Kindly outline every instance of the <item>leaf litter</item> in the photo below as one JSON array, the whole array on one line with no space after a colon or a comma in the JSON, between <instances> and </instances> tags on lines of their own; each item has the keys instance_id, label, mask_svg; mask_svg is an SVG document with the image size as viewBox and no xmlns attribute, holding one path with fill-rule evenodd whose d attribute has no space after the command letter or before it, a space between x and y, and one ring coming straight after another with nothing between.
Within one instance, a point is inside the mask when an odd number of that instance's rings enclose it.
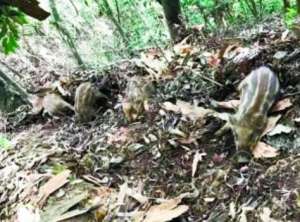
<instances>
[{"instance_id":1,"label":"leaf litter","mask_svg":"<svg viewBox=\"0 0 300 222\"><path fill-rule=\"evenodd\" d=\"M298 218L299 196L299 143L293 139L300 136L297 124L299 113L297 102L300 96L295 92L298 75L294 48L299 48L299 43L288 36L276 19L271 23L267 22L240 33L238 38L211 37L204 42L191 42L193 38L187 38L170 50L147 50L140 57L96 72L96 81L109 86L106 92L112 100L110 106L102 110L100 115L94 121L84 124L75 123L73 116L52 118L38 114L42 107L42 98L33 98L35 112L31 113L25 118L18 116L25 113L21 111L7 117L4 121L7 138L12 138L12 149L0 150L0 217L1 221L34 221L56 221L76 219L80 221L229 221L279 221L283 218L291 221ZM236 164L233 159L235 153L234 140L231 132L220 136L215 134L238 105L235 84L255 67L262 64L271 64L276 73L284 73L290 80L290 86L282 85L283 93L291 96L277 102L271 115L262 140L253 152L253 159L246 164ZM156 82L156 89L147 109L133 122L128 122L123 115L121 105L128 79L141 73ZM40 87L55 86L63 97L69 100L80 80L86 79L86 74L80 72L73 84L57 79L50 74L39 82L39 76L31 76L33 83ZM296 149L282 149L288 144L294 144ZM216 107L212 101L230 101L218 102ZM106 74L106 81L101 74Z\"/></svg>"}]
</instances>

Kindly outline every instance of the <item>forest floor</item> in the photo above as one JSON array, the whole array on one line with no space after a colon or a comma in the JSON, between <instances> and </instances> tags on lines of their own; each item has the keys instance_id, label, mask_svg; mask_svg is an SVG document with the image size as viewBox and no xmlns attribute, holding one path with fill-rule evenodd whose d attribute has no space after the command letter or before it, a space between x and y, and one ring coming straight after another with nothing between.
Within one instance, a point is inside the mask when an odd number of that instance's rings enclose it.
<instances>
[{"instance_id":1,"label":"forest floor","mask_svg":"<svg viewBox=\"0 0 300 222\"><path fill-rule=\"evenodd\" d=\"M84 124L77 123L73 115L56 118L40 115L30 115L23 110L3 118L6 130L5 134L10 141L5 149L0 150L0 221L135 221L146 222L183 221L300 221L300 138L300 42L290 34L278 19L271 19L235 35L221 36L206 36L200 31L192 34L183 42L170 49L149 49L133 60L124 61L101 70L79 71L68 74L67 78L76 79L76 83L67 84L59 74L39 72L25 81L33 83L35 88L41 88L48 84L58 83L67 94L62 96L72 104L75 89L79 82L91 75L100 83L102 90L109 98L109 105L102 109L95 120ZM277 150L275 154L264 153L255 155L250 161L236 160L234 140L231 131L219 137L214 134L225 122L224 113L232 110L229 103L224 103L222 108L215 108L216 101L230 101L238 98L237 86L241 79L252 70L261 65L268 65L279 76L281 87L280 99L281 103L271 130L262 140ZM155 89L149 101L149 106L135 122L127 121L122 110L122 101L125 96L127 81L133 76L151 77L155 82Z\"/></svg>"}]
</instances>

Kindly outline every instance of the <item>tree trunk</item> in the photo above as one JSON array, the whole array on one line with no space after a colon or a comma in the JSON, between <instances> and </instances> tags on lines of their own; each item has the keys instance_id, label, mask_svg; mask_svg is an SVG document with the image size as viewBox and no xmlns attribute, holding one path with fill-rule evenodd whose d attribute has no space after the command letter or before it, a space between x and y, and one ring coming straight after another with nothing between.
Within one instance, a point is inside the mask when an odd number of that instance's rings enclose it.
<instances>
[{"instance_id":1,"label":"tree trunk","mask_svg":"<svg viewBox=\"0 0 300 222\"><path fill-rule=\"evenodd\" d=\"M179 0L158 0L161 4L163 8L166 20L172 40L174 43L179 42L183 39L186 31L185 26L183 22L183 18L181 13L180 2Z\"/></svg>"},{"instance_id":2,"label":"tree trunk","mask_svg":"<svg viewBox=\"0 0 300 222\"><path fill-rule=\"evenodd\" d=\"M107 0L103 0L103 3L105 8L104 11L105 9L105 14L109 17L116 27L116 28L118 31L123 40L123 41L127 46L129 41L122 27L118 21L119 20L114 17L114 14L110 6L108 1ZM97 0L99 8L101 7L99 2L99 0Z\"/></svg>"},{"instance_id":3,"label":"tree trunk","mask_svg":"<svg viewBox=\"0 0 300 222\"><path fill-rule=\"evenodd\" d=\"M297 2L297 12L299 16L300 13L300 0L297 0L296 4Z\"/></svg>"},{"instance_id":4,"label":"tree trunk","mask_svg":"<svg viewBox=\"0 0 300 222\"><path fill-rule=\"evenodd\" d=\"M57 10L55 1L53 0L51 0L49 1L53 16L54 20L54 24L57 29L59 32L63 40L68 46L72 52L79 66L83 67L84 69L84 64L83 60L80 55L76 47L72 37L68 30L64 28L61 24L61 19Z\"/></svg>"},{"instance_id":5,"label":"tree trunk","mask_svg":"<svg viewBox=\"0 0 300 222\"><path fill-rule=\"evenodd\" d=\"M284 11L286 12L289 7L290 7L290 3L289 0L283 0Z\"/></svg>"}]
</instances>

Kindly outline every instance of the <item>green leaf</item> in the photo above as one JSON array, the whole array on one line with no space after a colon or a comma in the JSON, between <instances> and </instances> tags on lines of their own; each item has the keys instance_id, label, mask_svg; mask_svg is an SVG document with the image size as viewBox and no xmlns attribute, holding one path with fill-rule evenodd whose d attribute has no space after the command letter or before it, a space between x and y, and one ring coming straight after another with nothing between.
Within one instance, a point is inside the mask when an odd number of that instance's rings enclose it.
<instances>
[{"instance_id":1,"label":"green leaf","mask_svg":"<svg viewBox=\"0 0 300 222\"><path fill-rule=\"evenodd\" d=\"M8 48L9 52L15 52L16 48L18 48L19 45L18 44L16 40L17 37L15 35L11 34L10 36L9 34L8 43Z\"/></svg>"},{"instance_id":2,"label":"green leaf","mask_svg":"<svg viewBox=\"0 0 300 222\"><path fill-rule=\"evenodd\" d=\"M11 144L9 140L3 135L0 134L0 149L10 149L11 148Z\"/></svg>"},{"instance_id":3,"label":"green leaf","mask_svg":"<svg viewBox=\"0 0 300 222\"><path fill-rule=\"evenodd\" d=\"M4 53L7 54L10 52L7 50L8 46L7 48L8 44L8 37L4 37L2 40L2 46L4 50Z\"/></svg>"},{"instance_id":4,"label":"green leaf","mask_svg":"<svg viewBox=\"0 0 300 222\"><path fill-rule=\"evenodd\" d=\"M27 21L25 17L26 16L20 15L12 17L13 21L17 23L18 24L23 25L27 23Z\"/></svg>"},{"instance_id":5,"label":"green leaf","mask_svg":"<svg viewBox=\"0 0 300 222\"><path fill-rule=\"evenodd\" d=\"M2 24L0 35L0 39L1 39L6 35L7 31L7 23L2 23L1 26Z\"/></svg>"},{"instance_id":6,"label":"green leaf","mask_svg":"<svg viewBox=\"0 0 300 222\"><path fill-rule=\"evenodd\" d=\"M18 37L18 32L17 27L13 20L11 19L9 19L8 25L11 32L12 32L14 36Z\"/></svg>"}]
</instances>

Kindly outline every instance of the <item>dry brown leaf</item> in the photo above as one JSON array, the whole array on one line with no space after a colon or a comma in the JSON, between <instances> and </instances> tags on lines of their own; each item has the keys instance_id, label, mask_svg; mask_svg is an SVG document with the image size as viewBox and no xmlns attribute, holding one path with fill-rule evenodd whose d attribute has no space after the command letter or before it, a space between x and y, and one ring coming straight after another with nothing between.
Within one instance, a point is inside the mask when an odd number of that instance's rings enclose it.
<instances>
[{"instance_id":1,"label":"dry brown leaf","mask_svg":"<svg viewBox=\"0 0 300 222\"><path fill-rule=\"evenodd\" d=\"M277 123L281 117L281 115L276 115L278 116L273 116L268 118L267 126L266 127L262 135L263 136L267 134L274 129Z\"/></svg>"},{"instance_id":2,"label":"dry brown leaf","mask_svg":"<svg viewBox=\"0 0 300 222\"><path fill-rule=\"evenodd\" d=\"M180 107L179 107L176 105L170 102L164 102L162 106L163 108L169 111L174 111L172 112L179 113L180 111Z\"/></svg>"},{"instance_id":3,"label":"dry brown leaf","mask_svg":"<svg viewBox=\"0 0 300 222\"><path fill-rule=\"evenodd\" d=\"M179 205L181 201L181 198L173 198L175 199L168 200L159 205L152 206L145 214L142 213L137 216L134 221L137 222L166 222L178 217L188 211L189 207L186 205Z\"/></svg>"},{"instance_id":4,"label":"dry brown leaf","mask_svg":"<svg viewBox=\"0 0 300 222\"><path fill-rule=\"evenodd\" d=\"M142 52L141 57L139 60L136 60L137 65L138 65L145 68L148 73L158 79L161 77L167 77L171 74L168 66L168 62L165 59L155 58L152 56L148 57L150 56L147 54L143 54Z\"/></svg>"},{"instance_id":5,"label":"dry brown leaf","mask_svg":"<svg viewBox=\"0 0 300 222\"><path fill-rule=\"evenodd\" d=\"M129 188L127 183L125 182L124 184L120 185L120 189L117 197L117 205L119 206L124 205L125 199L127 195L128 191Z\"/></svg>"},{"instance_id":6,"label":"dry brown leaf","mask_svg":"<svg viewBox=\"0 0 300 222\"><path fill-rule=\"evenodd\" d=\"M190 104L190 103L179 100L178 99L175 106L173 103L167 102L163 103L163 108L169 111L172 111L178 113L182 113L182 115L189 117L191 120L196 121L196 120L204 118L207 115L213 112L212 110L203 108L204 107L200 107Z\"/></svg>"},{"instance_id":7,"label":"dry brown leaf","mask_svg":"<svg viewBox=\"0 0 300 222\"><path fill-rule=\"evenodd\" d=\"M118 129L113 133L111 134L107 134L108 138L107 139L107 143L112 145L115 144L119 143L120 144L124 144L128 142L132 139L133 130L128 128L129 127L122 127Z\"/></svg>"},{"instance_id":8,"label":"dry brown leaf","mask_svg":"<svg viewBox=\"0 0 300 222\"><path fill-rule=\"evenodd\" d=\"M127 195L131 197L137 201L142 204L144 204L148 202L148 197L147 197L143 195L142 194L142 193L135 189L130 189L130 187L127 191Z\"/></svg>"},{"instance_id":9,"label":"dry brown leaf","mask_svg":"<svg viewBox=\"0 0 300 222\"><path fill-rule=\"evenodd\" d=\"M189 36L187 37L179 43L174 46L173 48L175 53L183 57L190 55L196 52L196 51L191 45L186 43L188 38L189 38Z\"/></svg>"},{"instance_id":10,"label":"dry brown leaf","mask_svg":"<svg viewBox=\"0 0 300 222\"><path fill-rule=\"evenodd\" d=\"M140 203L142 204L146 204L148 201L148 197L147 197L143 195L142 196L141 189L137 188L129 188L127 183L125 182L124 184L120 185L120 189L117 198L117 206L122 206L125 204L127 197L130 197L134 199Z\"/></svg>"},{"instance_id":11,"label":"dry brown leaf","mask_svg":"<svg viewBox=\"0 0 300 222\"><path fill-rule=\"evenodd\" d=\"M94 194L91 201L95 203L95 201L96 203L99 199L104 206L106 202L107 204L110 197L116 194L116 191L113 189L105 186L101 186L99 187L95 187L93 190L93 194Z\"/></svg>"},{"instance_id":12,"label":"dry brown leaf","mask_svg":"<svg viewBox=\"0 0 300 222\"><path fill-rule=\"evenodd\" d=\"M293 105L290 99L291 98L287 98L283 99L277 102L272 109L272 112L276 112L285 110L285 109L289 108Z\"/></svg>"},{"instance_id":13,"label":"dry brown leaf","mask_svg":"<svg viewBox=\"0 0 300 222\"><path fill-rule=\"evenodd\" d=\"M254 158L272 158L278 156L279 154L278 150L271 146L265 143L261 142L259 142L256 146L252 152Z\"/></svg>"},{"instance_id":14,"label":"dry brown leaf","mask_svg":"<svg viewBox=\"0 0 300 222\"><path fill-rule=\"evenodd\" d=\"M196 144L197 143L197 139L191 136L190 136L186 138L181 138L177 140L182 144L185 145L194 144L192 143Z\"/></svg>"},{"instance_id":15,"label":"dry brown leaf","mask_svg":"<svg viewBox=\"0 0 300 222\"><path fill-rule=\"evenodd\" d=\"M204 107L200 107L193 105L192 105L186 102L178 100L176 104L178 106L179 106L181 111L183 115L188 116L190 119L195 120L204 118L206 115L212 112L211 110L203 108Z\"/></svg>"},{"instance_id":16,"label":"dry brown leaf","mask_svg":"<svg viewBox=\"0 0 300 222\"><path fill-rule=\"evenodd\" d=\"M70 170L66 170L53 177L41 187L40 186L39 193L37 203L38 203L40 207L42 207L49 196L54 192L60 188L68 182L68 177L70 176L71 172Z\"/></svg>"},{"instance_id":17,"label":"dry brown leaf","mask_svg":"<svg viewBox=\"0 0 300 222\"><path fill-rule=\"evenodd\" d=\"M228 100L230 101L226 101L216 102L216 105L219 107L229 109L234 109L238 108L239 104L240 104L240 100Z\"/></svg>"}]
</instances>

